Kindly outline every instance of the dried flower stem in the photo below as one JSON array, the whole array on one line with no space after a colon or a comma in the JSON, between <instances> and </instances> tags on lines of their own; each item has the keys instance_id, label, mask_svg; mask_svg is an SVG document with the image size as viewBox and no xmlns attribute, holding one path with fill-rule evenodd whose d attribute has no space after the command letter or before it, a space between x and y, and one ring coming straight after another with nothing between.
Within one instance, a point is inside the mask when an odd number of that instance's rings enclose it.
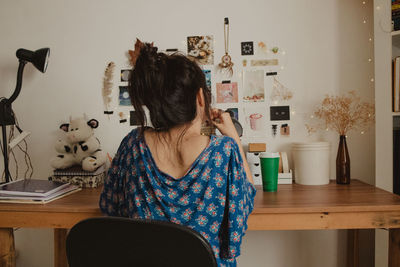
<instances>
[{"instance_id":1,"label":"dried flower stem","mask_svg":"<svg viewBox=\"0 0 400 267\"><path fill-rule=\"evenodd\" d=\"M365 102L361 102L361 98L357 95L355 91L349 91L346 95L338 96L326 96L317 108L314 113L317 118L323 120L326 128L331 128L338 132L341 135L345 135L351 130L363 129L368 127L374 120L375 116L374 104ZM306 124L309 133L314 132L317 128Z\"/></svg>"}]
</instances>

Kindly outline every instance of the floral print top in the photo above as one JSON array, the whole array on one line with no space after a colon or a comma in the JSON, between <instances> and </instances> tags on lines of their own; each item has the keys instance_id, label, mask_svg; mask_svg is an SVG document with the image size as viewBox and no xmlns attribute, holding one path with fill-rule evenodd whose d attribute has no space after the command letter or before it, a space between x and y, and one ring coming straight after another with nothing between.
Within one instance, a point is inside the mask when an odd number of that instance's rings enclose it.
<instances>
[{"instance_id":1,"label":"floral print top","mask_svg":"<svg viewBox=\"0 0 400 267\"><path fill-rule=\"evenodd\" d=\"M112 216L161 220L165 220L190 227L198 232L207 239L213 250L219 266L236 266L236 259L240 254L240 244L247 228L247 219L252 210L256 191L253 185L247 180L238 146L232 138L224 136L211 136L208 146L203 150L183 177L176 179L158 169L144 138L139 138L138 130L134 129L122 141L108 173L100 199L100 207L103 213ZM225 230L221 229L227 197L227 181L229 186L228 200L226 209L227 223ZM225 231L225 238L221 235ZM220 246L225 242L223 248Z\"/></svg>"}]
</instances>

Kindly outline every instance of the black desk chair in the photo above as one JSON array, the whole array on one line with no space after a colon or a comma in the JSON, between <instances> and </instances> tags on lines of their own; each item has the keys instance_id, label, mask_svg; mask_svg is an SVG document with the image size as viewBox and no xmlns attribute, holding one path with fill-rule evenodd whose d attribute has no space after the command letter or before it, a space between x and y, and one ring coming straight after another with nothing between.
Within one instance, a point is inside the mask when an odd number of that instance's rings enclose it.
<instances>
[{"instance_id":1,"label":"black desk chair","mask_svg":"<svg viewBox=\"0 0 400 267\"><path fill-rule=\"evenodd\" d=\"M69 267L137 267L198 267L216 267L217 265L213 252L207 240L198 233L190 228L169 222L110 217L102 217L100 218L93 218L81 221L72 228L67 236L66 249Z\"/></svg>"}]
</instances>

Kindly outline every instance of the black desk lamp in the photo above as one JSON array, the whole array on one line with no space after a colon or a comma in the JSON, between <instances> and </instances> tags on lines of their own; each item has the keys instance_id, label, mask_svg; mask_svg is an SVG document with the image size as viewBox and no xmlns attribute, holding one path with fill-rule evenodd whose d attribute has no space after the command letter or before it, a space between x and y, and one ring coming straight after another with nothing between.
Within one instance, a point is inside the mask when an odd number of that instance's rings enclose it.
<instances>
[{"instance_id":1,"label":"black desk lamp","mask_svg":"<svg viewBox=\"0 0 400 267\"><path fill-rule=\"evenodd\" d=\"M0 124L2 128L3 153L5 173L5 181L8 182L10 181L10 175L8 165L8 146L6 132L6 125L15 125L15 119L13 111L11 106L12 102L16 99L20 92L22 84L23 71L26 63L31 62L37 69L43 73L47 70L48 60L50 53L50 48L43 48L33 52L25 49L19 49L16 51L16 55L19 60L19 65L17 75L17 82L15 90L12 95L9 99L3 97L0 101Z\"/></svg>"}]
</instances>

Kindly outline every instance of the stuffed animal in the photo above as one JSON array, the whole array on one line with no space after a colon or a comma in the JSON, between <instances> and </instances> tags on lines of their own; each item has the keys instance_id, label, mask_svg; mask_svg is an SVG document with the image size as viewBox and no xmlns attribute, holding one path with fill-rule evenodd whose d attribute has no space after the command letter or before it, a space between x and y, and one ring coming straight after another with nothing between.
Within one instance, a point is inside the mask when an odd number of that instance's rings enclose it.
<instances>
[{"instance_id":1,"label":"stuffed animal","mask_svg":"<svg viewBox=\"0 0 400 267\"><path fill-rule=\"evenodd\" d=\"M94 135L94 129L98 127L99 124L97 120L93 119L88 120L85 114L84 117L73 119L70 116L70 124L61 124L60 129L66 132L65 139L59 139L55 145L55 149L58 153L57 156L52 159L50 163L53 168L60 169L64 169L76 165L82 165L82 169L86 171L93 171L95 170L106 162L106 154L101 149L99 140Z\"/></svg>"}]
</instances>

